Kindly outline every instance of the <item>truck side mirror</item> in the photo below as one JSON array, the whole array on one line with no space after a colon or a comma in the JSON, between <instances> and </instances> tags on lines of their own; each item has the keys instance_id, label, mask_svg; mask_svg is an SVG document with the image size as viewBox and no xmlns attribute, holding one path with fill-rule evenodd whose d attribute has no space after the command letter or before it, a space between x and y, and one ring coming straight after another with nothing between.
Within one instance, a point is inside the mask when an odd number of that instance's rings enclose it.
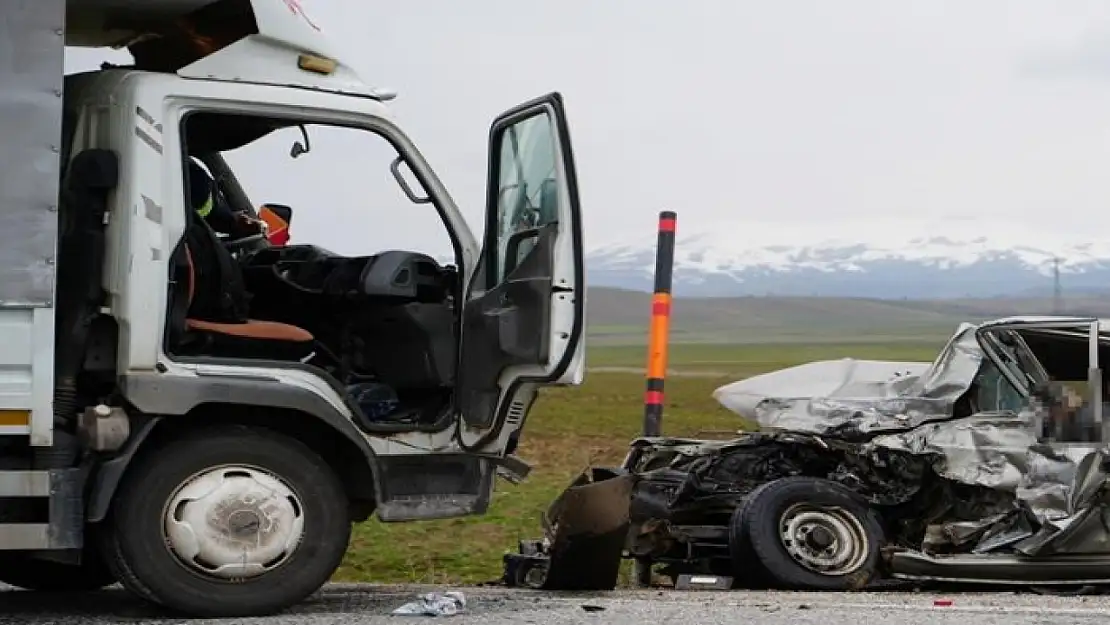
<instances>
[{"instance_id":1,"label":"truck side mirror","mask_svg":"<svg viewBox=\"0 0 1110 625\"><path fill-rule=\"evenodd\" d=\"M303 139L303 143L300 141L296 141L293 145L290 152L291 158L295 159L302 155L310 152L311 148L310 142L307 131L304 125L299 125L298 127L301 132Z\"/></svg>"}]
</instances>

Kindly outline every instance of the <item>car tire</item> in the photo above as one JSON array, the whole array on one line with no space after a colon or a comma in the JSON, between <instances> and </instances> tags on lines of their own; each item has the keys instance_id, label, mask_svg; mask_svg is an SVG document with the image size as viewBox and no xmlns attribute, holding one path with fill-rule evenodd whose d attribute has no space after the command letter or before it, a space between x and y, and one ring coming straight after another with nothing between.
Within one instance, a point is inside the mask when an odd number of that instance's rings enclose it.
<instances>
[{"instance_id":1,"label":"car tire","mask_svg":"<svg viewBox=\"0 0 1110 625\"><path fill-rule=\"evenodd\" d=\"M116 584L116 578L100 555L99 551L94 548L84 550L80 564L72 564L36 558L25 552L0 553L0 582L21 589L30 591L66 593L91 592ZM88 532L85 536L94 544Z\"/></svg>"},{"instance_id":2,"label":"car tire","mask_svg":"<svg viewBox=\"0 0 1110 625\"><path fill-rule=\"evenodd\" d=\"M733 577L733 588L739 589L760 590L767 588L767 573L752 547L748 527L744 521L744 510L751 499L747 498L738 506L734 510L730 520L728 540L729 540L730 570Z\"/></svg>"},{"instance_id":3,"label":"car tire","mask_svg":"<svg viewBox=\"0 0 1110 625\"><path fill-rule=\"evenodd\" d=\"M774 586L796 590L845 591L865 588L878 573L883 536L883 530L878 518L862 498L845 487L827 480L805 477L787 477L761 485L751 493L740 510L738 522L732 524L747 540L740 553L753 556ZM741 560L735 564L738 568L744 566Z\"/></svg>"},{"instance_id":4,"label":"car tire","mask_svg":"<svg viewBox=\"0 0 1110 625\"><path fill-rule=\"evenodd\" d=\"M197 431L143 454L129 469L113 502L103 546L107 562L125 588L148 601L191 616L216 618L262 616L283 610L318 590L336 570L347 548L351 529L348 499L336 475L322 458L297 440L263 429L234 426Z\"/></svg>"}]
</instances>

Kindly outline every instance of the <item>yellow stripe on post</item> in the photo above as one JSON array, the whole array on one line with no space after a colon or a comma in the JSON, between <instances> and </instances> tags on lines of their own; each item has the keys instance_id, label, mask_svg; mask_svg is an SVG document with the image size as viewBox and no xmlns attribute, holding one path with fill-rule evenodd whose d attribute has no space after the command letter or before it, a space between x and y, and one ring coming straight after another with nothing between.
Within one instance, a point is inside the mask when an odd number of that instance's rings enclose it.
<instances>
[{"instance_id":1,"label":"yellow stripe on post","mask_svg":"<svg viewBox=\"0 0 1110 625\"><path fill-rule=\"evenodd\" d=\"M0 427L25 426L30 426L30 411L24 410L0 410Z\"/></svg>"}]
</instances>

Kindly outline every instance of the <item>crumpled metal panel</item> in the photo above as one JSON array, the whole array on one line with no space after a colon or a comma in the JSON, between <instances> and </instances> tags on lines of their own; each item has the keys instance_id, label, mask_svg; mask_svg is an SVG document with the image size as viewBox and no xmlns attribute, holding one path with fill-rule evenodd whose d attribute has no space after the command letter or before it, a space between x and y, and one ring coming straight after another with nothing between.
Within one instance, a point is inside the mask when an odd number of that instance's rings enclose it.
<instances>
[{"instance_id":1,"label":"crumpled metal panel","mask_svg":"<svg viewBox=\"0 0 1110 625\"><path fill-rule=\"evenodd\" d=\"M963 553L1016 552L1031 556L1058 553L1110 553L1110 497L1106 492L1105 452L1090 446L1053 447L1038 441L1039 415L998 412L926 424L912 431L882 436L860 443L800 433L752 432L728 441L698 441L678 439L640 439L632 445L640 454L632 470L639 478L633 491L630 517L633 524L632 552L643 556L672 550L683 540L677 526L726 523L729 515L757 485L782 477L805 474L825 478L849 486L877 506L901 506L916 500L915 507L902 521L903 532L894 542L929 553Z\"/></svg>"},{"instance_id":2,"label":"crumpled metal panel","mask_svg":"<svg viewBox=\"0 0 1110 625\"><path fill-rule=\"evenodd\" d=\"M976 538L975 554L1010 547L1027 555L1049 553L1088 553L1074 549L1106 548L1110 553L1110 535L1103 536L1107 528L1086 520L1104 507L1097 499L1103 491L1106 475L1101 467L1106 454L1092 445L1068 445L1057 448L1039 441L1037 435L1041 430L1041 417L1035 414L985 413L941 423L927 424L910 432L878 437L871 442L871 446L929 457L932 470L943 478L966 485L979 486L1014 495L1014 507L1010 512L973 521L955 521L932 526L926 532L925 548L935 549L943 545L959 547Z\"/></svg>"},{"instance_id":3,"label":"crumpled metal panel","mask_svg":"<svg viewBox=\"0 0 1110 625\"><path fill-rule=\"evenodd\" d=\"M953 405L970 387L984 356L975 335L976 326L963 323L932 364L857 360L824 361L797 366L731 383L715 390L713 396L724 407L745 417L755 419L763 428L847 437L910 430L928 422L952 418Z\"/></svg>"},{"instance_id":4,"label":"crumpled metal panel","mask_svg":"<svg viewBox=\"0 0 1110 625\"><path fill-rule=\"evenodd\" d=\"M1094 447L1071 445L1058 449L1039 441L1037 434L1041 428L1041 418L1036 414L982 413L973 416L941 423L931 423L909 432L878 437L869 444L874 446L932 457L932 468L939 476L964 484L981 486L1014 494L1017 500L1025 504L1040 523L1065 518L1076 512L1075 503L1071 500L1079 462L1093 462Z\"/></svg>"},{"instance_id":5,"label":"crumpled metal panel","mask_svg":"<svg viewBox=\"0 0 1110 625\"><path fill-rule=\"evenodd\" d=\"M1030 449L1038 443L1035 429L1037 420L1029 415L1015 415L1011 413L982 413L966 418L937 423L929 423L911 431L875 438L870 445L916 454L931 456L933 469L941 476L963 484L976 485L1016 493L1028 471L1032 455L1037 453ZM1045 472L1050 468L1038 462L1038 466ZM1056 475L1051 473L1045 477L1055 481Z\"/></svg>"}]
</instances>

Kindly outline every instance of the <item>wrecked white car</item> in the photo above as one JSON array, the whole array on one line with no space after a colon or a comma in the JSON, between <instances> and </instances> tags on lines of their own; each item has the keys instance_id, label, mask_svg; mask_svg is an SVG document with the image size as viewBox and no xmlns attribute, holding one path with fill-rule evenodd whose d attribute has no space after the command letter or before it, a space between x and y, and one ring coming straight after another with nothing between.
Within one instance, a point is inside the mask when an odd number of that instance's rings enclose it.
<instances>
[{"instance_id":1,"label":"wrecked white car","mask_svg":"<svg viewBox=\"0 0 1110 625\"><path fill-rule=\"evenodd\" d=\"M508 584L573 589L614 588L620 557L635 559L642 579L658 564L671 576L706 573L732 577L736 586L828 590L860 589L882 578L1039 586L1110 584L1110 496L1103 416L1104 388L1099 363L1110 357L1110 322L1086 318L1028 317L961 326L932 364L849 360L812 363L746 379L720 388L713 395L722 405L762 426L729 442L650 438L635 440L624 467L585 474L553 505L544 540L522 543L520 553L505 557Z\"/></svg>"}]
</instances>

